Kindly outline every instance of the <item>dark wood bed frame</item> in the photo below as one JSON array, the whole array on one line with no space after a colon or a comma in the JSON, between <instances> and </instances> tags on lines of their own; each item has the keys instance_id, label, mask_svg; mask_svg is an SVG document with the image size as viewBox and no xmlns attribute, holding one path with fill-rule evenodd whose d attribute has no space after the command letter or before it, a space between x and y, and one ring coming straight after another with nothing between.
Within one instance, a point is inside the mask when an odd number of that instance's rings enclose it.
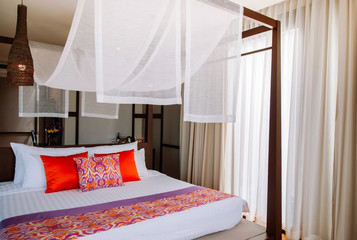
<instances>
[{"instance_id":1,"label":"dark wood bed frame","mask_svg":"<svg viewBox=\"0 0 357 240\"><path fill-rule=\"evenodd\" d=\"M12 147L0 147L0 182L11 181L14 179L15 165L15 156L11 148ZM147 168L152 169L153 167L153 127L152 129L153 123L153 107L151 104L148 108L148 125L149 126L147 133L146 142L138 142L138 148L140 149L145 148L145 156L146 164ZM108 143L109 144L97 144L75 145L51 146L55 148L78 147L91 147L109 145L116 145Z\"/></svg>"},{"instance_id":2,"label":"dark wood bed frame","mask_svg":"<svg viewBox=\"0 0 357 240\"><path fill-rule=\"evenodd\" d=\"M255 50L251 52L243 53L242 56L252 54L263 51L272 50L271 76L271 91L270 110L269 143L268 172L268 190L267 213L267 218L266 239L281 239L282 228L281 211L281 68L280 37L281 31L280 26L280 22L252 10L244 8L244 16L254 20L263 24L265 26L261 26L242 32L242 39L265 32L272 31L272 46L267 48ZM0 147L0 182L13 180L14 176L15 157L10 147ZM153 157L153 109L150 105L148 112L148 132L147 141L143 143L139 143L139 148L145 148L146 156L146 164L149 169L152 169ZM206 3L220 7L229 11L239 11L240 7L238 5L227 0L200 0ZM4 37L0 37L0 42L12 44L11 38ZM90 147L99 145L79 145ZM69 146L60 146L64 148Z\"/></svg>"}]
</instances>

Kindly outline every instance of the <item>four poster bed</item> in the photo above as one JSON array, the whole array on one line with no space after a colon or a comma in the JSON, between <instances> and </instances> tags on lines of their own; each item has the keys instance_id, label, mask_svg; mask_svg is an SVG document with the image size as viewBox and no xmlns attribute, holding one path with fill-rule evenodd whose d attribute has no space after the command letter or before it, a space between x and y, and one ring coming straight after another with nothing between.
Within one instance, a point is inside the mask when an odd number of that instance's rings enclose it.
<instances>
[{"instance_id":1,"label":"four poster bed","mask_svg":"<svg viewBox=\"0 0 357 240\"><path fill-rule=\"evenodd\" d=\"M147 171L144 166L143 174L138 171L141 181L129 181L122 187L108 188L82 193L75 189L48 194L44 194L44 189L24 190L16 184L0 186L1 216L0 238L5 239L25 237L48 236L52 233L54 238L71 238L84 237L90 239L115 239L119 236L125 239L141 239L194 238L233 227L241 220L241 212L248 210L245 201L234 196L202 188L170 178L159 173ZM268 202L266 235L260 237L272 239L281 239L281 154L280 89L280 22L248 9L244 7L244 16L259 22L265 25L242 32L242 39L268 31L272 31L272 47L241 54L245 55L267 50L272 50L271 89L269 145ZM0 148L0 182L14 181L15 162L19 155L10 148ZM152 107L148 107L148 135L145 142L133 147L136 153L143 147L145 151L144 163L150 169L152 165L153 139L153 116ZM86 148L80 150L95 153L109 154L128 150L123 144L109 147L97 146L75 146ZM237 5L228 1L222 1L206 0L206 4L219 5L231 12L239 9ZM45 154L42 149L38 155ZM140 164L135 156L136 165ZM67 228L72 229L67 231L60 231ZM65 146L60 149L69 148Z\"/></svg>"}]
</instances>

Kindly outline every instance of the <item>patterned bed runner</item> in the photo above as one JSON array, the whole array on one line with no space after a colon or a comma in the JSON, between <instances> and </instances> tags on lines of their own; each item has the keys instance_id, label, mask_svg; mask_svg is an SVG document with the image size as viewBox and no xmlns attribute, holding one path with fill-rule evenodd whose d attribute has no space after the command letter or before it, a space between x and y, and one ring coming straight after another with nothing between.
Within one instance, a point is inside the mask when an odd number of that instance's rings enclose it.
<instances>
[{"instance_id":1,"label":"patterned bed runner","mask_svg":"<svg viewBox=\"0 0 357 240\"><path fill-rule=\"evenodd\" d=\"M124 200L84 207L24 215L6 219L0 223L0 239L75 239L84 236L132 224L146 220L186 210L195 207L232 197L232 195L209 189L194 186L180 190L131 199Z\"/></svg>"}]
</instances>

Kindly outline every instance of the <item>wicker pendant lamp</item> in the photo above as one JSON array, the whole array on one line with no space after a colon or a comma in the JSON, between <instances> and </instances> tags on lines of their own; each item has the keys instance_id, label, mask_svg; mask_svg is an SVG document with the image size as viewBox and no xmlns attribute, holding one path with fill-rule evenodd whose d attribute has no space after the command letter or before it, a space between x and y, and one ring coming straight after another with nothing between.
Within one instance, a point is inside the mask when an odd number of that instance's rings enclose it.
<instances>
[{"instance_id":1,"label":"wicker pendant lamp","mask_svg":"<svg viewBox=\"0 0 357 240\"><path fill-rule=\"evenodd\" d=\"M34 82L33 73L34 73L33 62L29 46L27 34L27 20L26 22L27 14L27 7L21 3L18 5L17 20L16 35L9 53L7 71L7 75L8 81L10 85L21 86L33 86Z\"/></svg>"}]
</instances>

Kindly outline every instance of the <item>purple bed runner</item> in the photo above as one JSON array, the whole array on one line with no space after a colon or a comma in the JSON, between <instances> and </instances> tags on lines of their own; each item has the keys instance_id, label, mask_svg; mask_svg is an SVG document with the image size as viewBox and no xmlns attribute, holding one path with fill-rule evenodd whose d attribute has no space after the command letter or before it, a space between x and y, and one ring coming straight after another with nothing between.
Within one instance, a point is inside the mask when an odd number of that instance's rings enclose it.
<instances>
[{"instance_id":1,"label":"purple bed runner","mask_svg":"<svg viewBox=\"0 0 357 240\"><path fill-rule=\"evenodd\" d=\"M151 195L141 197L122 200L99 204L88 206L59 210L42 212L23 215L18 216L9 218L4 220L0 222L0 229L1 229L13 224L17 224L32 221L43 219L47 219L51 218L71 215L89 213L87 212L101 211L109 209L126 205L141 203L141 202L154 201L159 199L164 198L175 196L188 193L198 190L203 188L198 186L190 187L178 190L167 192Z\"/></svg>"},{"instance_id":2,"label":"purple bed runner","mask_svg":"<svg viewBox=\"0 0 357 240\"><path fill-rule=\"evenodd\" d=\"M0 224L0 239L17 239L21 238L42 239L72 239L124 226L173 213L232 197L235 196L213 190L196 186L178 190L135 198L76 208L36 213L13 217L3 220Z\"/></svg>"}]
</instances>

